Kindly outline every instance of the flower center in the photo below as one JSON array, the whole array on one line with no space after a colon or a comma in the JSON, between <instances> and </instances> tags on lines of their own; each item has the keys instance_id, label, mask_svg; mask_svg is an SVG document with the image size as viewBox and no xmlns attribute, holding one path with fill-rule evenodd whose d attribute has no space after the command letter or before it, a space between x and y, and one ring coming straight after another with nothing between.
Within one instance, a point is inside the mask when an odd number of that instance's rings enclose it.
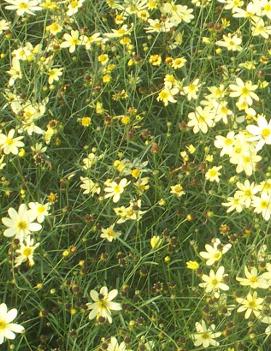
<instances>
[{"instance_id":1,"label":"flower center","mask_svg":"<svg viewBox=\"0 0 271 351\"><path fill-rule=\"evenodd\" d=\"M256 276L252 276L252 278L251 276L249 280L254 283L258 281L258 277Z\"/></svg>"},{"instance_id":2,"label":"flower center","mask_svg":"<svg viewBox=\"0 0 271 351\"><path fill-rule=\"evenodd\" d=\"M269 205L268 201L264 200L262 200L260 204L260 207L264 209L268 208L268 203Z\"/></svg>"},{"instance_id":3,"label":"flower center","mask_svg":"<svg viewBox=\"0 0 271 351\"><path fill-rule=\"evenodd\" d=\"M28 226L28 223L24 220L20 220L17 224L17 228L21 230L26 230Z\"/></svg>"},{"instance_id":4,"label":"flower center","mask_svg":"<svg viewBox=\"0 0 271 351\"><path fill-rule=\"evenodd\" d=\"M246 87L242 88L242 91L241 92L243 96L248 96L250 92L248 88Z\"/></svg>"},{"instance_id":5,"label":"flower center","mask_svg":"<svg viewBox=\"0 0 271 351\"><path fill-rule=\"evenodd\" d=\"M249 301L248 305L251 309L255 309L256 307L256 303L253 299L252 301Z\"/></svg>"},{"instance_id":6,"label":"flower center","mask_svg":"<svg viewBox=\"0 0 271 351\"><path fill-rule=\"evenodd\" d=\"M264 138L268 138L270 135L271 134L271 130L268 128L264 128L261 133L262 137Z\"/></svg>"},{"instance_id":7,"label":"flower center","mask_svg":"<svg viewBox=\"0 0 271 351\"><path fill-rule=\"evenodd\" d=\"M114 186L114 193L118 193L117 194L121 193L121 189L122 190L120 186L119 185L115 185L117 186Z\"/></svg>"},{"instance_id":8,"label":"flower center","mask_svg":"<svg viewBox=\"0 0 271 351\"><path fill-rule=\"evenodd\" d=\"M107 308L107 304L105 300L101 300L97 303L99 304L99 308L102 309L106 309Z\"/></svg>"},{"instance_id":9,"label":"flower center","mask_svg":"<svg viewBox=\"0 0 271 351\"><path fill-rule=\"evenodd\" d=\"M6 329L8 324L7 324L5 320L0 320L0 330L1 332L5 330Z\"/></svg>"},{"instance_id":10,"label":"flower center","mask_svg":"<svg viewBox=\"0 0 271 351\"><path fill-rule=\"evenodd\" d=\"M216 260L218 260L222 257L222 253L219 251L214 254L214 259Z\"/></svg>"},{"instance_id":11,"label":"flower center","mask_svg":"<svg viewBox=\"0 0 271 351\"><path fill-rule=\"evenodd\" d=\"M26 2L21 2L18 7L18 8L22 10L26 10L30 7L29 6Z\"/></svg>"},{"instance_id":12,"label":"flower center","mask_svg":"<svg viewBox=\"0 0 271 351\"><path fill-rule=\"evenodd\" d=\"M38 207L37 210L38 213L41 214L45 212L45 206L42 206L42 205Z\"/></svg>"},{"instance_id":13,"label":"flower center","mask_svg":"<svg viewBox=\"0 0 271 351\"><path fill-rule=\"evenodd\" d=\"M207 340L208 338L209 340L210 336L208 332L204 332L203 334L202 332L202 338Z\"/></svg>"},{"instance_id":14,"label":"flower center","mask_svg":"<svg viewBox=\"0 0 271 351\"><path fill-rule=\"evenodd\" d=\"M211 283L215 288L217 286L219 282L217 278L213 278L211 282Z\"/></svg>"},{"instance_id":15,"label":"flower center","mask_svg":"<svg viewBox=\"0 0 271 351\"><path fill-rule=\"evenodd\" d=\"M14 142L12 138L7 138L6 140L6 144L10 146L13 145Z\"/></svg>"},{"instance_id":16,"label":"flower center","mask_svg":"<svg viewBox=\"0 0 271 351\"><path fill-rule=\"evenodd\" d=\"M27 257L31 256L32 252L32 248L28 247L26 247L24 248L22 254L23 252L23 256Z\"/></svg>"}]
</instances>

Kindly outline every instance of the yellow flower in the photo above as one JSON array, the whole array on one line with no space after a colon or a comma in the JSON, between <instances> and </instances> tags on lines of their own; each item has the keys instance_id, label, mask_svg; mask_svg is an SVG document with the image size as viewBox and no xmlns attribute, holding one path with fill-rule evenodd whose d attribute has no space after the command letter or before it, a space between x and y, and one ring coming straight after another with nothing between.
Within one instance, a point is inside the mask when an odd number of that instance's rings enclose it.
<instances>
[{"instance_id":1,"label":"yellow flower","mask_svg":"<svg viewBox=\"0 0 271 351\"><path fill-rule=\"evenodd\" d=\"M157 101L161 101L163 102L165 106L167 106L169 102L174 103L178 102L177 101L174 97L178 92L178 89L174 88L173 89L169 89L165 88L159 94L157 98Z\"/></svg>"},{"instance_id":2,"label":"yellow flower","mask_svg":"<svg viewBox=\"0 0 271 351\"><path fill-rule=\"evenodd\" d=\"M103 81L103 83L109 83L110 82L112 78L110 74L105 74L102 79Z\"/></svg>"},{"instance_id":3,"label":"yellow flower","mask_svg":"<svg viewBox=\"0 0 271 351\"><path fill-rule=\"evenodd\" d=\"M106 65L107 64L109 60L109 56L106 54L102 54L98 56L98 63L99 61L102 65Z\"/></svg>"},{"instance_id":4,"label":"yellow flower","mask_svg":"<svg viewBox=\"0 0 271 351\"><path fill-rule=\"evenodd\" d=\"M46 27L46 32L47 30L50 34L55 35L61 32L63 27L58 23L56 22L54 22L52 23Z\"/></svg>"},{"instance_id":5,"label":"yellow flower","mask_svg":"<svg viewBox=\"0 0 271 351\"><path fill-rule=\"evenodd\" d=\"M109 227L107 228L102 228L102 235L101 233L100 237L106 239L110 242L111 242L115 239L119 237L122 234L119 232L114 230L114 224Z\"/></svg>"},{"instance_id":6,"label":"yellow flower","mask_svg":"<svg viewBox=\"0 0 271 351\"><path fill-rule=\"evenodd\" d=\"M172 67L175 69L178 69L183 67L187 61L185 58L181 57L179 58L174 59L172 63Z\"/></svg>"},{"instance_id":7,"label":"yellow flower","mask_svg":"<svg viewBox=\"0 0 271 351\"><path fill-rule=\"evenodd\" d=\"M258 298L256 290L253 294L249 293L247 294L246 298L237 298L236 301L241 305L237 310L237 312L244 312L245 310L245 319L249 318L251 314L253 314L257 317L259 317L263 308L263 304L264 300L263 298Z\"/></svg>"},{"instance_id":8,"label":"yellow flower","mask_svg":"<svg viewBox=\"0 0 271 351\"><path fill-rule=\"evenodd\" d=\"M84 127L89 127L91 125L91 121L92 122L90 117L85 116L81 118L81 125Z\"/></svg>"},{"instance_id":9,"label":"yellow flower","mask_svg":"<svg viewBox=\"0 0 271 351\"><path fill-rule=\"evenodd\" d=\"M160 247L163 241L161 237L156 235L152 237L150 241L150 244L152 249L156 249Z\"/></svg>"},{"instance_id":10,"label":"yellow flower","mask_svg":"<svg viewBox=\"0 0 271 351\"><path fill-rule=\"evenodd\" d=\"M127 115L123 115L121 118L121 123L125 125L129 124L130 122L130 117Z\"/></svg>"},{"instance_id":11,"label":"yellow flower","mask_svg":"<svg viewBox=\"0 0 271 351\"><path fill-rule=\"evenodd\" d=\"M205 178L211 182L215 182L214 181L218 183L219 181L219 176L222 174L218 171L223 167L221 166L215 166L211 168L210 168L205 175Z\"/></svg>"},{"instance_id":12,"label":"yellow flower","mask_svg":"<svg viewBox=\"0 0 271 351\"><path fill-rule=\"evenodd\" d=\"M197 261L190 261L192 260L186 262L186 264L187 268L193 270L197 270L199 267L199 265Z\"/></svg>"},{"instance_id":13,"label":"yellow flower","mask_svg":"<svg viewBox=\"0 0 271 351\"><path fill-rule=\"evenodd\" d=\"M241 51L242 49L243 48L239 45L242 43L242 39L237 36L236 34L234 35L233 36L230 32L228 35L223 35L223 40L218 41L215 43L219 46L224 47L228 50L231 51Z\"/></svg>"},{"instance_id":14,"label":"yellow flower","mask_svg":"<svg viewBox=\"0 0 271 351\"><path fill-rule=\"evenodd\" d=\"M62 68L53 68L49 70L48 75L48 82L50 85L53 84L54 81L59 81L59 79L62 75L63 74L62 72Z\"/></svg>"},{"instance_id":15,"label":"yellow flower","mask_svg":"<svg viewBox=\"0 0 271 351\"><path fill-rule=\"evenodd\" d=\"M137 168L135 168L131 170L131 174L134 178L138 178L140 175L141 174L141 170Z\"/></svg>"},{"instance_id":16,"label":"yellow flower","mask_svg":"<svg viewBox=\"0 0 271 351\"><path fill-rule=\"evenodd\" d=\"M60 44L61 48L69 48L69 52L72 53L74 52L77 46L81 44L81 39L79 36L79 31L77 30L72 30L70 34L66 33L65 33L63 37L64 41Z\"/></svg>"},{"instance_id":17,"label":"yellow flower","mask_svg":"<svg viewBox=\"0 0 271 351\"><path fill-rule=\"evenodd\" d=\"M122 304L111 301L118 295L118 290L114 289L109 292L107 286L106 288L105 286L100 289L99 294L97 291L93 290L90 291L90 295L94 303L87 303L87 306L90 311L89 318L91 320L95 318L98 319L101 317L109 321L110 325L112 322L111 310L118 311L122 309L121 305Z\"/></svg>"},{"instance_id":18,"label":"yellow flower","mask_svg":"<svg viewBox=\"0 0 271 351\"><path fill-rule=\"evenodd\" d=\"M34 240L27 236L25 239L25 241L20 243L20 248L16 250L15 267L17 267L21 265L22 263L27 261L30 267L32 267L34 264L34 260L33 258L35 249L39 246L39 243L34 244Z\"/></svg>"},{"instance_id":19,"label":"yellow flower","mask_svg":"<svg viewBox=\"0 0 271 351\"><path fill-rule=\"evenodd\" d=\"M15 339L15 333L23 333L25 328L21 325L16 323L12 323L15 318L16 318L17 314L17 309L14 308L8 311L7 307L5 303L0 304L0 327L1 325L0 332L0 344L4 344L2 343L7 339L11 339L11 340Z\"/></svg>"},{"instance_id":20,"label":"yellow flower","mask_svg":"<svg viewBox=\"0 0 271 351\"><path fill-rule=\"evenodd\" d=\"M237 97L239 98L238 102L241 104L244 103L248 105L249 106L253 104L253 100L258 101L259 101L259 97L253 92L258 88L257 84L253 85L251 81L243 82L241 78L236 78L236 84L231 84L229 87L231 91L230 93L230 97Z\"/></svg>"},{"instance_id":21,"label":"yellow flower","mask_svg":"<svg viewBox=\"0 0 271 351\"><path fill-rule=\"evenodd\" d=\"M177 184L173 186L171 186L171 191L169 192L177 197L180 197L186 193L183 190L183 189L182 185L178 184Z\"/></svg>"},{"instance_id":22,"label":"yellow flower","mask_svg":"<svg viewBox=\"0 0 271 351\"><path fill-rule=\"evenodd\" d=\"M105 193L105 198L113 198L113 202L116 203L120 200L120 197L122 193L123 193L125 188L130 182L125 178L122 178L119 183L118 183L114 181L108 180L105 182L105 186L106 186L104 190L106 194Z\"/></svg>"},{"instance_id":23,"label":"yellow flower","mask_svg":"<svg viewBox=\"0 0 271 351\"><path fill-rule=\"evenodd\" d=\"M156 54L155 55L151 55L149 59L149 63L153 65L154 66L159 66L161 64L162 60L160 55Z\"/></svg>"},{"instance_id":24,"label":"yellow flower","mask_svg":"<svg viewBox=\"0 0 271 351\"><path fill-rule=\"evenodd\" d=\"M97 102L96 105L95 110L97 114L103 114L105 110L104 111L103 104L101 102Z\"/></svg>"}]
</instances>

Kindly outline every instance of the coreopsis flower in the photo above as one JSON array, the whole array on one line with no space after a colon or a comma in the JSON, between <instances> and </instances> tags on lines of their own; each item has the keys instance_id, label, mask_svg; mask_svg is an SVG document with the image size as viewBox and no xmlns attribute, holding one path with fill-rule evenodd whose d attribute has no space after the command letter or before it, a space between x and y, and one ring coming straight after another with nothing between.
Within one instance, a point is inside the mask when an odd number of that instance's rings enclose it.
<instances>
[{"instance_id":1,"label":"coreopsis flower","mask_svg":"<svg viewBox=\"0 0 271 351\"><path fill-rule=\"evenodd\" d=\"M62 70L64 69L60 68L53 68L48 71L48 82L51 86L55 81L59 81L59 79L62 75L63 74Z\"/></svg>"},{"instance_id":2,"label":"coreopsis flower","mask_svg":"<svg viewBox=\"0 0 271 351\"><path fill-rule=\"evenodd\" d=\"M150 188L149 183L149 177L143 177L139 179L134 184L139 192L139 193L143 193L144 192ZM133 176L133 173L132 174Z\"/></svg>"},{"instance_id":3,"label":"coreopsis flower","mask_svg":"<svg viewBox=\"0 0 271 351\"><path fill-rule=\"evenodd\" d=\"M111 325L112 321L111 311L120 311L122 308L120 303L117 303L112 301L118 294L118 290L114 289L109 292L108 293L108 288L104 286L104 287L101 288L99 293L95 290L91 290L90 293L91 297L94 302L95 303L87 303L87 306L90 311L89 318L91 320L95 318L98 320L101 317L108 321Z\"/></svg>"},{"instance_id":4,"label":"coreopsis flower","mask_svg":"<svg viewBox=\"0 0 271 351\"><path fill-rule=\"evenodd\" d=\"M114 224L106 228L103 228L101 229L102 233L100 236L102 238L106 239L110 242L111 242L116 239L121 235L121 232L114 230Z\"/></svg>"},{"instance_id":5,"label":"coreopsis flower","mask_svg":"<svg viewBox=\"0 0 271 351\"><path fill-rule=\"evenodd\" d=\"M164 85L165 89L175 90L174 91L174 95L178 93L179 93L179 91L181 84L174 76L175 75L170 74L166 74L164 78Z\"/></svg>"},{"instance_id":6,"label":"coreopsis flower","mask_svg":"<svg viewBox=\"0 0 271 351\"><path fill-rule=\"evenodd\" d=\"M120 197L122 193L123 193L125 188L130 182L125 178L121 179L119 183L118 183L114 181L108 180L105 182L105 186L104 190L106 193L104 197L107 198L113 198L113 202L116 203L120 200Z\"/></svg>"},{"instance_id":7,"label":"coreopsis flower","mask_svg":"<svg viewBox=\"0 0 271 351\"><path fill-rule=\"evenodd\" d=\"M226 35L223 35L223 40L220 40L216 42L217 45L225 48L230 51L241 51L242 49L241 45L239 44L242 44L242 39L236 34L232 34L230 33Z\"/></svg>"},{"instance_id":8,"label":"coreopsis flower","mask_svg":"<svg viewBox=\"0 0 271 351\"><path fill-rule=\"evenodd\" d=\"M98 59L98 63L99 62L104 66L107 64L109 60L109 56L106 54L102 54L100 55L99 55L97 59Z\"/></svg>"},{"instance_id":9,"label":"coreopsis flower","mask_svg":"<svg viewBox=\"0 0 271 351\"><path fill-rule=\"evenodd\" d=\"M253 100L258 101L259 101L259 97L256 95L254 91L258 89L258 85L254 84L254 86L251 81L244 82L243 80L238 77L237 79L236 77L236 84L230 84L229 89L230 87L231 92L230 93L230 97L237 97L239 98L239 102L243 103L243 102L247 104L249 106L253 104Z\"/></svg>"},{"instance_id":10,"label":"coreopsis flower","mask_svg":"<svg viewBox=\"0 0 271 351\"><path fill-rule=\"evenodd\" d=\"M47 31L51 34L55 36L56 35L61 32L63 28L61 24L57 22L54 22L52 23L46 27L46 31Z\"/></svg>"},{"instance_id":11,"label":"coreopsis flower","mask_svg":"<svg viewBox=\"0 0 271 351\"><path fill-rule=\"evenodd\" d=\"M208 100L219 100L224 98L226 94L226 89L223 83L218 86L212 86L207 88L210 92L210 94L204 96Z\"/></svg>"},{"instance_id":12,"label":"coreopsis flower","mask_svg":"<svg viewBox=\"0 0 271 351\"><path fill-rule=\"evenodd\" d=\"M261 12L262 16L267 16L268 19L271 19L271 5L270 0L263 0L261 3Z\"/></svg>"},{"instance_id":13,"label":"coreopsis flower","mask_svg":"<svg viewBox=\"0 0 271 351\"><path fill-rule=\"evenodd\" d=\"M113 29L111 33L106 33L103 35L107 38L122 38L124 36L129 35L132 30L133 26L132 25L129 29L127 24L123 24L119 29Z\"/></svg>"},{"instance_id":14,"label":"coreopsis flower","mask_svg":"<svg viewBox=\"0 0 271 351\"><path fill-rule=\"evenodd\" d=\"M172 2L165 2L167 3L163 4L160 10L162 14L168 16L170 21L173 25L174 26L176 26L182 22L190 23L194 17L193 12L193 10L188 8L186 5L175 4Z\"/></svg>"},{"instance_id":15,"label":"coreopsis flower","mask_svg":"<svg viewBox=\"0 0 271 351\"><path fill-rule=\"evenodd\" d=\"M65 33L63 37L64 41L60 44L61 48L69 48L69 52L72 53L74 52L77 46L81 44L81 40L79 31L77 30L72 30L70 34L66 33Z\"/></svg>"},{"instance_id":16,"label":"coreopsis flower","mask_svg":"<svg viewBox=\"0 0 271 351\"><path fill-rule=\"evenodd\" d=\"M208 170L205 175L205 177L207 180L211 182L215 182L219 183L220 179L219 178L221 174L220 172L219 172L222 167L223 166L213 166L212 168L208 169Z\"/></svg>"},{"instance_id":17,"label":"coreopsis flower","mask_svg":"<svg viewBox=\"0 0 271 351\"><path fill-rule=\"evenodd\" d=\"M21 46L17 48L17 49L12 52L13 59L16 59L22 61L30 60L31 57L31 59L34 57L32 57L34 49L32 44L29 42L28 42L23 46Z\"/></svg>"},{"instance_id":18,"label":"coreopsis flower","mask_svg":"<svg viewBox=\"0 0 271 351\"><path fill-rule=\"evenodd\" d=\"M263 192L270 193L271 191L271 179L267 179L263 181L262 181L259 186L260 187L260 191Z\"/></svg>"},{"instance_id":19,"label":"coreopsis flower","mask_svg":"<svg viewBox=\"0 0 271 351\"><path fill-rule=\"evenodd\" d=\"M209 327L207 327L205 322L203 319L200 324L200 322L196 322L195 327L196 327L196 331L197 332L192 335L193 341L195 346L201 346L201 344L204 348L208 348L210 346L218 346L219 342L214 339L218 338L221 334L221 332L215 332L215 325L213 324Z\"/></svg>"},{"instance_id":20,"label":"coreopsis flower","mask_svg":"<svg viewBox=\"0 0 271 351\"><path fill-rule=\"evenodd\" d=\"M1 303L3 304L0 304L0 345L1 343L2 345L6 338L11 340L15 339L15 333L23 333L25 328L21 325L16 323L12 323L12 321L16 318L17 314L17 309L14 308L8 311L7 307L5 303Z\"/></svg>"},{"instance_id":21,"label":"coreopsis flower","mask_svg":"<svg viewBox=\"0 0 271 351\"><path fill-rule=\"evenodd\" d=\"M20 62L17 58L13 58L12 61L11 67L9 68L11 69L6 72L9 74L10 78L8 83L11 88L15 83L17 79L22 79L22 74Z\"/></svg>"},{"instance_id":22,"label":"coreopsis flower","mask_svg":"<svg viewBox=\"0 0 271 351\"><path fill-rule=\"evenodd\" d=\"M216 148L222 149L220 153L220 156L227 155L231 154L234 146L235 139L235 135L234 131L232 131L228 133L226 137L220 136L221 135L217 136L216 137L214 144Z\"/></svg>"},{"instance_id":23,"label":"coreopsis flower","mask_svg":"<svg viewBox=\"0 0 271 351\"><path fill-rule=\"evenodd\" d=\"M95 165L99 158L98 156L97 156L93 153L89 153L86 158L83 159L83 165L84 163L83 169L87 170L91 168Z\"/></svg>"},{"instance_id":24,"label":"coreopsis flower","mask_svg":"<svg viewBox=\"0 0 271 351\"><path fill-rule=\"evenodd\" d=\"M222 203L223 206L228 207L227 212L228 213L234 211L238 212L238 213L242 212L242 211L245 207L243 200L240 195L241 194L235 193L233 197L228 197L227 200L229 202L226 202Z\"/></svg>"},{"instance_id":25,"label":"coreopsis flower","mask_svg":"<svg viewBox=\"0 0 271 351\"><path fill-rule=\"evenodd\" d=\"M254 317L259 317L263 308L263 304L264 300L263 298L258 298L257 292L256 291L252 293L254 294L248 293L246 297L247 298L236 298L236 301L241 305L237 310L237 312L244 312L245 310L245 319L249 318L252 313L256 316Z\"/></svg>"},{"instance_id":26,"label":"coreopsis flower","mask_svg":"<svg viewBox=\"0 0 271 351\"><path fill-rule=\"evenodd\" d=\"M256 2L249 1L246 7L246 9L243 9L239 7L234 7L233 16L233 17L240 18L247 18L251 20L251 21L259 19L258 18L259 13L260 15L260 8Z\"/></svg>"},{"instance_id":27,"label":"coreopsis flower","mask_svg":"<svg viewBox=\"0 0 271 351\"><path fill-rule=\"evenodd\" d=\"M193 128L193 132L196 134L200 131L205 134L208 132L208 128L214 126L214 117L212 113L211 113L209 109L204 108L203 110L201 106L198 106L195 111L196 112L191 112L187 115L189 120L187 125Z\"/></svg>"},{"instance_id":28,"label":"coreopsis flower","mask_svg":"<svg viewBox=\"0 0 271 351\"><path fill-rule=\"evenodd\" d=\"M150 240L150 244L152 249L158 249L162 244L163 240L160 236L156 235L152 236Z\"/></svg>"},{"instance_id":29,"label":"coreopsis flower","mask_svg":"<svg viewBox=\"0 0 271 351\"><path fill-rule=\"evenodd\" d=\"M171 195L172 194L179 198L180 197L184 195L185 193L181 184L177 184L170 187L171 190L170 191Z\"/></svg>"},{"instance_id":30,"label":"coreopsis flower","mask_svg":"<svg viewBox=\"0 0 271 351\"><path fill-rule=\"evenodd\" d=\"M237 165L236 170L237 173L246 172L244 173L248 176L251 176L256 169L257 164L262 158L261 156L257 155L257 153L252 151L252 152L246 151L242 156Z\"/></svg>"},{"instance_id":31,"label":"coreopsis flower","mask_svg":"<svg viewBox=\"0 0 271 351\"><path fill-rule=\"evenodd\" d=\"M187 61L184 57L177 57L179 58L175 58L172 63L171 66L175 69L179 69L183 67Z\"/></svg>"},{"instance_id":32,"label":"coreopsis flower","mask_svg":"<svg viewBox=\"0 0 271 351\"><path fill-rule=\"evenodd\" d=\"M133 220L138 221L142 218L143 214L147 211L142 211L141 208L141 201L140 199L136 201L130 201L130 203L128 207L123 206L116 208L114 208L114 211L119 218L117 221L118 225L119 224L126 222L128 220Z\"/></svg>"},{"instance_id":33,"label":"coreopsis flower","mask_svg":"<svg viewBox=\"0 0 271 351\"><path fill-rule=\"evenodd\" d=\"M34 217L35 215L34 221L36 218L38 223L42 223L45 219L45 217L49 215L50 204L48 203L44 204L37 202L30 202L28 205L33 214Z\"/></svg>"},{"instance_id":34,"label":"coreopsis flower","mask_svg":"<svg viewBox=\"0 0 271 351\"><path fill-rule=\"evenodd\" d=\"M36 126L35 122L39 120L45 113L46 109L46 105L49 99L45 99L43 102L39 103L34 103L34 104L29 101L24 105L21 112L22 114L22 128L18 129L20 133L24 132L24 131L28 133L28 135L32 135L34 133L39 134L43 134L44 132L40 127Z\"/></svg>"},{"instance_id":35,"label":"coreopsis flower","mask_svg":"<svg viewBox=\"0 0 271 351\"><path fill-rule=\"evenodd\" d=\"M165 88L161 90L157 98L157 101L162 101L165 106L169 106L168 105L169 102L174 103L178 102L177 101L174 97L177 93L178 95L179 90L176 88L168 89L170 88Z\"/></svg>"},{"instance_id":36,"label":"coreopsis flower","mask_svg":"<svg viewBox=\"0 0 271 351\"><path fill-rule=\"evenodd\" d=\"M262 215L263 218L267 221L270 219L271 215L271 194L270 194L266 192L262 192L260 197L258 196L254 196L252 203L252 207L254 207L254 212Z\"/></svg>"},{"instance_id":37,"label":"coreopsis flower","mask_svg":"<svg viewBox=\"0 0 271 351\"><path fill-rule=\"evenodd\" d=\"M259 275L256 267L252 267L249 271L246 265L244 269L244 270L246 278L236 277L237 281L239 281L241 285L246 286L248 286L253 289L261 288L262 289L266 289L270 286L269 285L263 274Z\"/></svg>"},{"instance_id":38,"label":"coreopsis flower","mask_svg":"<svg viewBox=\"0 0 271 351\"><path fill-rule=\"evenodd\" d=\"M10 23L11 22L9 22L4 19L3 19L1 20L0 21L0 35L5 31L9 29Z\"/></svg>"},{"instance_id":39,"label":"coreopsis flower","mask_svg":"<svg viewBox=\"0 0 271 351\"><path fill-rule=\"evenodd\" d=\"M247 129L249 133L255 136L250 139L253 141L257 141L256 151L258 151L262 149L262 148L265 144L270 145L271 143L271 120L267 122L267 121L264 115L259 115L257 121L257 125L248 125L246 129Z\"/></svg>"},{"instance_id":40,"label":"coreopsis flower","mask_svg":"<svg viewBox=\"0 0 271 351\"><path fill-rule=\"evenodd\" d=\"M252 20L252 25L251 30L252 36L260 36L266 39L268 39L271 34L271 26L266 24L263 20L262 18L257 18L259 19Z\"/></svg>"},{"instance_id":41,"label":"coreopsis flower","mask_svg":"<svg viewBox=\"0 0 271 351\"><path fill-rule=\"evenodd\" d=\"M96 182L95 182L88 177L80 177L80 179L82 183L80 186L84 191L83 190L83 194L89 194L92 196L94 196L96 194L100 194L101 189L98 183Z\"/></svg>"},{"instance_id":42,"label":"coreopsis flower","mask_svg":"<svg viewBox=\"0 0 271 351\"><path fill-rule=\"evenodd\" d=\"M111 337L110 342L106 350L109 351L127 351L126 346L124 341L119 344L116 338L115 337Z\"/></svg>"},{"instance_id":43,"label":"coreopsis flower","mask_svg":"<svg viewBox=\"0 0 271 351\"><path fill-rule=\"evenodd\" d=\"M208 107L212 112L214 115L215 122L223 121L224 124L228 124L229 119L232 115L233 117L233 113L228 107L228 102L224 100L217 101L215 100L204 100L206 101L202 101L202 105L204 105Z\"/></svg>"},{"instance_id":44,"label":"coreopsis flower","mask_svg":"<svg viewBox=\"0 0 271 351\"><path fill-rule=\"evenodd\" d=\"M82 43L85 47L86 50L90 50L92 48L93 44L99 43L103 41L103 39L99 36L102 34L98 33L95 33L89 36L83 35L82 34L81 40L82 38Z\"/></svg>"},{"instance_id":45,"label":"coreopsis flower","mask_svg":"<svg viewBox=\"0 0 271 351\"><path fill-rule=\"evenodd\" d=\"M191 270L197 270L199 267L199 263L197 261L193 261L191 260L186 262L186 267Z\"/></svg>"},{"instance_id":46,"label":"coreopsis flower","mask_svg":"<svg viewBox=\"0 0 271 351\"><path fill-rule=\"evenodd\" d=\"M245 182L244 183L238 182L236 184L239 190L235 192L235 195L240 198L245 207L248 208L251 206L253 200L255 195L259 192L261 187L260 186L255 184L254 182L250 183L249 180L245 180Z\"/></svg>"},{"instance_id":47,"label":"coreopsis flower","mask_svg":"<svg viewBox=\"0 0 271 351\"><path fill-rule=\"evenodd\" d=\"M18 148L20 148L24 146L24 144L21 140L24 138L22 136L16 137L14 137L15 133L15 129L11 129L8 133L7 135L0 133L0 149L2 149L5 154L9 154L12 153L12 154L17 155L18 153Z\"/></svg>"},{"instance_id":48,"label":"coreopsis flower","mask_svg":"<svg viewBox=\"0 0 271 351\"><path fill-rule=\"evenodd\" d=\"M79 8L81 8L85 0L69 0L67 15L70 16L72 16L78 12Z\"/></svg>"},{"instance_id":49,"label":"coreopsis flower","mask_svg":"<svg viewBox=\"0 0 271 351\"><path fill-rule=\"evenodd\" d=\"M7 228L5 230L3 235L7 237L11 237L15 236L16 239L22 240L32 232L38 231L42 228L40 224L33 221L36 219L36 215L31 209L30 211L24 203L19 206L18 212L13 208L8 209L9 218L7 217L2 218L2 222Z\"/></svg>"},{"instance_id":50,"label":"coreopsis flower","mask_svg":"<svg viewBox=\"0 0 271 351\"><path fill-rule=\"evenodd\" d=\"M190 101L193 99L197 99L198 97L198 93L201 86L200 82L199 84L199 79L195 79L194 81L190 83L186 86L184 86L182 90L182 94L186 95L186 96L189 102Z\"/></svg>"},{"instance_id":51,"label":"coreopsis flower","mask_svg":"<svg viewBox=\"0 0 271 351\"><path fill-rule=\"evenodd\" d=\"M34 264L34 253L35 249L41 244L37 243L35 244L33 239L32 239L28 236L23 240L25 241L20 242L20 246L19 249L16 250L15 267L21 266L20 265L24 262L28 262L28 263L31 268Z\"/></svg>"},{"instance_id":52,"label":"coreopsis flower","mask_svg":"<svg viewBox=\"0 0 271 351\"><path fill-rule=\"evenodd\" d=\"M161 55L157 54L152 54L154 55L150 55L149 59L149 63L154 66L160 66L162 62L162 60Z\"/></svg>"},{"instance_id":53,"label":"coreopsis flower","mask_svg":"<svg viewBox=\"0 0 271 351\"><path fill-rule=\"evenodd\" d=\"M153 33L168 32L171 30L172 26L167 20L163 21L162 21L158 19L148 19L147 23L148 21L149 26L145 28L146 33Z\"/></svg>"},{"instance_id":54,"label":"coreopsis flower","mask_svg":"<svg viewBox=\"0 0 271 351\"><path fill-rule=\"evenodd\" d=\"M224 279L227 275L228 274L224 274L225 270L223 266L220 266L215 273L214 269L210 271L209 275L207 275L203 274L202 277L203 283L200 283L199 286L205 289L206 293L210 293L210 292L214 293L214 295L217 299L219 296L220 290L226 291L229 290L229 285L225 284Z\"/></svg>"},{"instance_id":55,"label":"coreopsis flower","mask_svg":"<svg viewBox=\"0 0 271 351\"><path fill-rule=\"evenodd\" d=\"M206 261L206 265L209 266L210 266L219 261L226 252L230 249L232 245L230 244L223 245L219 239L217 238L216 238L212 240L213 247L212 245L206 244L205 247L206 251L202 251L200 252L200 256L204 258Z\"/></svg>"},{"instance_id":56,"label":"coreopsis flower","mask_svg":"<svg viewBox=\"0 0 271 351\"><path fill-rule=\"evenodd\" d=\"M133 14L139 15L142 11L146 10L147 6L146 0L124 0L123 2L123 6L120 8L130 15Z\"/></svg>"},{"instance_id":57,"label":"coreopsis flower","mask_svg":"<svg viewBox=\"0 0 271 351\"><path fill-rule=\"evenodd\" d=\"M4 1L10 5L7 5L4 7L8 10L16 10L16 13L18 16L22 16L26 14L34 15L36 10L37 11L38 11L42 9L40 6L37 6L40 4L40 0L6 0Z\"/></svg>"}]
</instances>

